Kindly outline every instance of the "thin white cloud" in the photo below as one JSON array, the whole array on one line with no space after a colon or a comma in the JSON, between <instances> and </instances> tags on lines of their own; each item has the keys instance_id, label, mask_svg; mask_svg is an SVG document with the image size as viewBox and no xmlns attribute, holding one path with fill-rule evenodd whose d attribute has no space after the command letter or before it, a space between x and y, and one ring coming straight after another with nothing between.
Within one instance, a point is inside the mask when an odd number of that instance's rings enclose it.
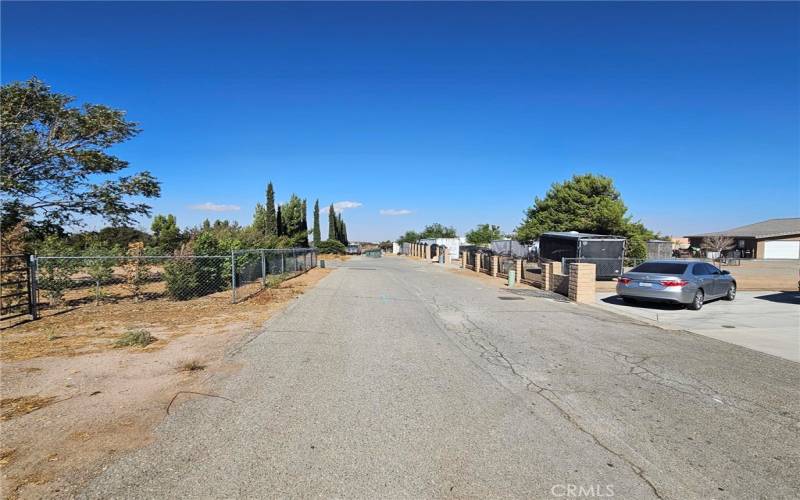
<instances>
[{"instance_id":1,"label":"thin white cloud","mask_svg":"<svg viewBox=\"0 0 800 500\"><path fill-rule=\"evenodd\" d=\"M353 201L340 201L333 204L335 212L341 212L346 209L357 208L362 206L362 203Z\"/></svg>"},{"instance_id":2,"label":"thin white cloud","mask_svg":"<svg viewBox=\"0 0 800 500\"><path fill-rule=\"evenodd\" d=\"M192 205L188 207L193 210L203 211L220 212L225 212L238 211L242 208L237 205L221 204L217 204L210 202L205 202L207 203Z\"/></svg>"},{"instance_id":3,"label":"thin white cloud","mask_svg":"<svg viewBox=\"0 0 800 500\"><path fill-rule=\"evenodd\" d=\"M379 211L380 215L389 216L399 216L408 215L412 213L412 211L407 209L382 209Z\"/></svg>"}]
</instances>

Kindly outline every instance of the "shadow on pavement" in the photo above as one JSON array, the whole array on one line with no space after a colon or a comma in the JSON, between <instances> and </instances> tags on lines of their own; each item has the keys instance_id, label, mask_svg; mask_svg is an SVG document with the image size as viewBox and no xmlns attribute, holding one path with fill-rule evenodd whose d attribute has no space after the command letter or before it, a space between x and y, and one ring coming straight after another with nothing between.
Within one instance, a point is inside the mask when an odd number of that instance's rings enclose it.
<instances>
[{"instance_id":1,"label":"shadow on pavement","mask_svg":"<svg viewBox=\"0 0 800 500\"><path fill-rule=\"evenodd\" d=\"M800 305L800 292L779 292L771 294L753 297L756 299L779 303L794 304Z\"/></svg>"},{"instance_id":2,"label":"shadow on pavement","mask_svg":"<svg viewBox=\"0 0 800 500\"><path fill-rule=\"evenodd\" d=\"M639 308L662 310L680 310L685 308L685 306L679 304L656 302L649 302L641 301L633 303L625 303L621 297L617 295L614 295L601 299L603 302L624 307Z\"/></svg>"}]
</instances>

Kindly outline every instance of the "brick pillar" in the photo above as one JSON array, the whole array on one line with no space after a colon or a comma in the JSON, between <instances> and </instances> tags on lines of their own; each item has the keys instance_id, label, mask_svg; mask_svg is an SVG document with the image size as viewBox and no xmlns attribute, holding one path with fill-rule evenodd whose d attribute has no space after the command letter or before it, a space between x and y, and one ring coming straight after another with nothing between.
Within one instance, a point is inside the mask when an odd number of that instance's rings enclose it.
<instances>
[{"instance_id":1,"label":"brick pillar","mask_svg":"<svg viewBox=\"0 0 800 500\"><path fill-rule=\"evenodd\" d=\"M474 269L476 273L479 273L481 269L481 261L482 253L476 251L475 256L475 264Z\"/></svg>"},{"instance_id":2,"label":"brick pillar","mask_svg":"<svg viewBox=\"0 0 800 500\"><path fill-rule=\"evenodd\" d=\"M493 255L491 259L491 276L496 277L497 277L498 273L499 265L499 256L495 255Z\"/></svg>"},{"instance_id":3,"label":"brick pillar","mask_svg":"<svg viewBox=\"0 0 800 500\"><path fill-rule=\"evenodd\" d=\"M515 279L515 283L519 284L521 283L522 275L522 259L515 259L515 262L514 260L516 274Z\"/></svg>"},{"instance_id":4,"label":"brick pillar","mask_svg":"<svg viewBox=\"0 0 800 500\"><path fill-rule=\"evenodd\" d=\"M541 263L542 289L548 291L552 290L552 263Z\"/></svg>"},{"instance_id":5,"label":"brick pillar","mask_svg":"<svg viewBox=\"0 0 800 500\"><path fill-rule=\"evenodd\" d=\"M568 295L569 299L579 303L593 303L595 300L595 291L596 273L595 264L589 263L570 263L569 286L569 290Z\"/></svg>"},{"instance_id":6,"label":"brick pillar","mask_svg":"<svg viewBox=\"0 0 800 500\"><path fill-rule=\"evenodd\" d=\"M414 257L418 257L418 244L414 243L413 245L413 249L412 254Z\"/></svg>"},{"instance_id":7,"label":"brick pillar","mask_svg":"<svg viewBox=\"0 0 800 500\"><path fill-rule=\"evenodd\" d=\"M467 262L467 253L466 251L462 251L461 254L461 268L466 268Z\"/></svg>"},{"instance_id":8,"label":"brick pillar","mask_svg":"<svg viewBox=\"0 0 800 500\"><path fill-rule=\"evenodd\" d=\"M424 247L424 258L428 261L430 261L432 257L431 252L431 248L429 244L425 244Z\"/></svg>"},{"instance_id":9,"label":"brick pillar","mask_svg":"<svg viewBox=\"0 0 800 500\"><path fill-rule=\"evenodd\" d=\"M444 260L445 264L451 264L452 260L451 254L449 248L447 247L443 247L444 256Z\"/></svg>"}]
</instances>

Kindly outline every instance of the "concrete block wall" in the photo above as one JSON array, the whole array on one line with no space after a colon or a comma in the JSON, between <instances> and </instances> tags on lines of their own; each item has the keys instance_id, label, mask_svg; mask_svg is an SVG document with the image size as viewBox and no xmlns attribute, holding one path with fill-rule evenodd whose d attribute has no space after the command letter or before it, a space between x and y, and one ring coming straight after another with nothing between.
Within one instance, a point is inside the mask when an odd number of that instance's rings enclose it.
<instances>
[{"instance_id":1,"label":"concrete block wall","mask_svg":"<svg viewBox=\"0 0 800 500\"><path fill-rule=\"evenodd\" d=\"M584 303L593 303L595 299L596 265L591 263L571 263L570 268L568 297L575 302Z\"/></svg>"}]
</instances>

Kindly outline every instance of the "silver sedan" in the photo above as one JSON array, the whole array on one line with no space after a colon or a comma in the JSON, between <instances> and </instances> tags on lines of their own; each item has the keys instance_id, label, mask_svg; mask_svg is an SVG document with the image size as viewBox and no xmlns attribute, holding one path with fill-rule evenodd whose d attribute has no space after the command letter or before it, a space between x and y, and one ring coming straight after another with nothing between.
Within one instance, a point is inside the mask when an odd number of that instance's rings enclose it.
<instances>
[{"instance_id":1,"label":"silver sedan","mask_svg":"<svg viewBox=\"0 0 800 500\"><path fill-rule=\"evenodd\" d=\"M705 301L717 298L728 300L734 300L736 293L736 281L728 271L723 271L708 263L700 261L668 260L656 260L645 262L619 277L616 288L617 293L627 304L639 301L651 301L684 304L688 309L695 310L701 309Z\"/></svg>"}]
</instances>

